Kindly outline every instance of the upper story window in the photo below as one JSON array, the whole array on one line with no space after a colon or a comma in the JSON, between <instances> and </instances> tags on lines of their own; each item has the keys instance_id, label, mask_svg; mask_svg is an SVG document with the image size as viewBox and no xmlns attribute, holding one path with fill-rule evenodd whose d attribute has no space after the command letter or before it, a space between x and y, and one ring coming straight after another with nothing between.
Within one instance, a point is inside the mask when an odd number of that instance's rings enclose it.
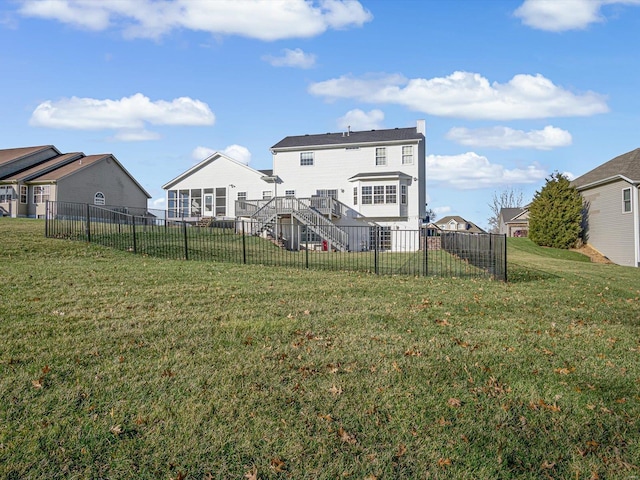
<instances>
[{"instance_id":1,"label":"upper story window","mask_svg":"<svg viewBox=\"0 0 640 480\"><path fill-rule=\"evenodd\" d=\"M376 166L387 166L386 147L377 147L376 150L376 157L375 162Z\"/></svg>"},{"instance_id":2,"label":"upper story window","mask_svg":"<svg viewBox=\"0 0 640 480\"><path fill-rule=\"evenodd\" d=\"M33 186L33 204L43 203L49 200L50 188L49 184L44 186Z\"/></svg>"},{"instance_id":3,"label":"upper story window","mask_svg":"<svg viewBox=\"0 0 640 480\"><path fill-rule=\"evenodd\" d=\"M271 190L266 190L262 192L262 197L264 200L271 199L273 195L273 194Z\"/></svg>"},{"instance_id":4,"label":"upper story window","mask_svg":"<svg viewBox=\"0 0 640 480\"><path fill-rule=\"evenodd\" d=\"M240 192L237 192L237 200L246 200L247 198L247 193L246 191L242 192L238 191Z\"/></svg>"},{"instance_id":5,"label":"upper story window","mask_svg":"<svg viewBox=\"0 0 640 480\"><path fill-rule=\"evenodd\" d=\"M94 196L94 205L105 205L106 203L105 195L101 192L97 192Z\"/></svg>"},{"instance_id":6,"label":"upper story window","mask_svg":"<svg viewBox=\"0 0 640 480\"><path fill-rule=\"evenodd\" d=\"M285 197L295 197L295 190L285 190Z\"/></svg>"},{"instance_id":7,"label":"upper story window","mask_svg":"<svg viewBox=\"0 0 640 480\"><path fill-rule=\"evenodd\" d=\"M313 166L314 164L314 152L301 152L300 155L300 165L303 166Z\"/></svg>"},{"instance_id":8,"label":"upper story window","mask_svg":"<svg viewBox=\"0 0 640 480\"><path fill-rule=\"evenodd\" d=\"M628 213L632 211L631 194L631 188L627 188L622 190L623 196L623 211L624 213Z\"/></svg>"},{"instance_id":9,"label":"upper story window","mask_svg":"<svg viewBox=\"0 0 640 480\"><path fill-rule=\"evenodd\" d=\"M403 146L402 149L402 164L413 164L413 146Z\"/></svg>"}]
</instances>

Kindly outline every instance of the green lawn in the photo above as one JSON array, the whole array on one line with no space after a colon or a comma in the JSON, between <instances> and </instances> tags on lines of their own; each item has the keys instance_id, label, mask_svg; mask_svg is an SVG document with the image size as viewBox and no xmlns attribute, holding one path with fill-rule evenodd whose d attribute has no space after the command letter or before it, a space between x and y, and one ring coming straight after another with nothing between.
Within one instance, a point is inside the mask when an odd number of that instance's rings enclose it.
<instances>
[{"instance_id":1,"label":"green lawn","mask_svg":"<svg viewBox=\"0 0 640 480\"><path fill-rule=\"evenodd\" d=\"M0 478L146 478L150 479L459 478L632 478L640 476L640 270L588 263L578 254L538 248L523 238L509 244L509 282L393 276L159 259L74 241L44 238L43 221L0 218L2 281L0 312Z\"/></svg>"}]
</instances>

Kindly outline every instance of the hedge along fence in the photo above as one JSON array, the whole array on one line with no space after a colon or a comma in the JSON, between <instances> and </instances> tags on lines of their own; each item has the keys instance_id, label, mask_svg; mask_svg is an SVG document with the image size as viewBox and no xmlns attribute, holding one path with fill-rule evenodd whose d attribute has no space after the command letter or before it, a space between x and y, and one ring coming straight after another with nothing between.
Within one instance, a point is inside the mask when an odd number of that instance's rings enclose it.
<instances>
[{"instance_id":1,"label":"hedge along fence","mask_svg":"<svg viewBox=\"0 0 640 480\"><path fill-rule=\"evenodd\" d=\"M427 237L427 229L407 230L393 230L375 225L341 227L349 240L347 245L336 246L318 234L322 230L313 225L299 225L289 218L280 219L270 230L252 220L230 219L211 219L202 226L175 218L169 218L166 211L109 207L63 202L48 202L44 234L51 238L63 238L96 243L104 246L134 253L171 259L226 262L302 268L367 272L382 275L396 274L418 276L489 278L507 281L506 237L502 235L447 232L435 237Z\"/></svg>"}]
</instances>

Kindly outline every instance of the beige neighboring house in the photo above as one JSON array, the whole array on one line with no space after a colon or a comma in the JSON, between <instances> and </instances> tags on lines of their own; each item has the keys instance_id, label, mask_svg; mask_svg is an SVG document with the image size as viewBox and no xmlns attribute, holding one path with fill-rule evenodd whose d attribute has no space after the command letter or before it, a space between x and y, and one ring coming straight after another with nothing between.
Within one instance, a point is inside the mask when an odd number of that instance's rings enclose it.
<instances>
[{"instance_id":1,"label":"beige neighboring house","mask_svg":"<svg viewBox=\"0 0 640 480\"><path fill-rule=\"evenodd\" d=\"M525 207L523 208L503 208L500 210L499 221L499 233L504 234L508 237L527 237L529 229L529 209Z\"/></svg>"},{"instance_id":2,"label":"beige neighboring house","mask_svg":"<svg viewBox=\"0 0 640 480\"><path fill-rule=\"evenodd\" d=\"M40 218L45 215L46 201L72 202L99 205L124 206L146 210L148 200L150 196L112 154L86 155L80 152L62 153L52 145L5 149L0 149L0 215L7 215L13 217L25 217Z\"/></svg>"},{"instance_id":3,"label":"beige neighboring house","mask_svg":"<svg viewBox=\"0 0 640 480\"><path fill-rule=\"evenodd\" d=\"M427 228L435 228L441 231L454 231L468 233L487 233L487 232L472 222L466 220L459 216L446 216L441 219L430 223Z\"/></svg>"},{"instance_id":4,"label":"beige neighboring house","mask_svg":"<svg viewBox=\"0 0 640 480\"><path fill-rule=\"evenodd\" d=\"M572 183L581 194L585 201L584 229L586 242L613 262L620 265L640 267L640 210L639 205L640 169L640 147L622 155L618 156L575 179Z\"/></svg>"}]
</instances>

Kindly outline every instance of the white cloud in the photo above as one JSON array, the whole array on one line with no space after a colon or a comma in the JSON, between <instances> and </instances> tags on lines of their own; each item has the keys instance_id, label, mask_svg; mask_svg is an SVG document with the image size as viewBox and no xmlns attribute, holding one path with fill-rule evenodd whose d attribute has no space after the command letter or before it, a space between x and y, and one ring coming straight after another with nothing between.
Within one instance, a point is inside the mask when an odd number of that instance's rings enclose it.
<instances>
[{"instance_id":1,"label":"white cloud","mask_svg":"<svg viewBox=\"0 0 640 480\"><path fill-rule=\"evenodd\" d=\"M533 184L545 179L547 173L538 165L530 165L524 168L507 169L503 165L490 163L488 159L473 152L469 152L459 155L427 155L427 182L434 181L455 189L466 190L521 184Z\"/></svg>"},{"instance_id":2,"label":"white cloud","mask_svg":"<svg viewBox=\"0 0 640 480\"><path fill-rule=\"evenodd\" d=\"M252 154L246 147L237 144L232 144L220 152L239 162L247 165L250 163ZM207 158L218 151L209 147L199 146L193 150L191 155L193 159L199 162Z\"/></svg>"},{"instance_id":3,"label":"white cloud","mask_svg":"<svg viewBox=\"0 0 640 480\"><path fill-rule=\"evenodd\" d=\"M572 137L569 132L553 126L546 126L541 130L532 130L528 132L520 130L516 130L503 126L490 127L492 128L469 129L461 127L454 127L446 134L446 138L466 146L504 149L519 148L532 148L542 150L548 150L553 148L571 145L572 141Z\"/></svg>"},{"instance_id":4,"label":"white cloud","mask_svg":"<svg viewBox=\"0 0 640 480\"><path fill-rule=\"evenodd\" d=\"M245 147L235 144L226 147L223 151L223 153L231 158L240 162L248 165L251 160L251 152Z\"/></svg>"},{"instance_id":5,"label":"white cloud","mask_svg":"<svg viewBox=\"0 0 640 480\"><path fill-rule=\"evenodd\" d=\"M576 175L571 172L567 171L563 172L562 174L565 176L571 181L575 180L577 178Z\"/></svg>"},{"instance_id":6,"label":"white cloud","mask_svg":"<svg viewBox=\"0 0 640 480\"><path fill-rule=\"evenodd\" d=\"M311 68L315 66L316 56L313 54L306 53L298 47L294 50L286 49L283 50L283 56L277 57L266 55L261 58L275 67L290 67L306 69Z\"/></svg>"},{"instance_id":7,"label":"white cloud","mask_svg":"<svg viewBox=\"0 0 640 480\"><path fill-rule=\"evenodd\" d=\"M191 155L193 159L198 161L199 162L207 158L216 152L216 150L206 147L202 146L198 146L193 150Z\"/></svg>"},{"instance_id":8,"label":"white cloud","mask_svg":"<svg viewBox=\"0 0 640 480\"><path fill-rule=\"evenodd\" d=\"M100 31L110 28L121 28L126 37L158 38L176 29L186 29L224 35L236 35L268 41L290 38L301 38L317 36L329 29L339 29L361 25L372 20L372 15L356 0L217 0L213 1L195 0L175 0L165 1L141 0L23 0L20 13L26 16L54 19L81 28Z\"/></svg>"},{"instance_id":9,"label":"white cloud","mask_svg":"<svg viewBox=\"0 0 640 480\"><path fill-rule=\"evenodd\" d=\"M441 207L434 207L433 210L434 212L437 216L439 218L443 216L447 216L444 214L449 214L452 210L450 206L443 206Z\"/></svg>"},{"instance_id":10,"label":"white cloud","mask_svg":"<svg viewBox=\"0 0 640 480\"><path fill-rule=\"evenodd\" d=\"M359 109L355 109L347 112L344 116L339 118L337 123L339 128L345 130L351 126L351 130L365 130L378 129L382 128L382 123L384 119L384 113L380 110L375 109L368 112L365 112Z\"/></svg>"},{"instance_id":11,"label":"white cloud","mask_svg":"<svg viewBox=\"0 0 640 480\"><path fill-rule=\"evenodd\" d=\"M155 199L152 202L153 207L156 208L160 209L164 208L164 207L166 203L166 199L163 197Z\"/></svg>"},{"instance_id":12,"label":"white cloud","mask_svg":"<svg viewBox=\"0 0 640 480\"><path fill-rule=\"evenodd\" d=\"M370 75L360 78L345 76L311 84L308 90L311 94L324 97L329 100L347 98L370 103L386 103L402 105L413 110L436 116L476 119L505 120L576 116L587 116L607 112L608 108L604 96L590 91L580 94L562 88L540 74L534 75L522 74L516 75L506 83L491 82L477 73L458 71L446 77L407 79L400 75Z\"/></svg>"},{"instance_id":13,"label":"white cloud","mask_svg":"<svg viewBox=\"0 0 640 480\"><path fill-rule=\"evenodd\" d=\"M116 100L72 97L54 101L46 101L37 106L30 119L29 125L50 128L86 130L115 129L119 131L113 139L125 141L151 140L159 138L158 134L145 130L146 124L159 125L190 125L195 126L212 125L215 121L215 116L206 103L186 97L177 98L171 101L160 100L153 102L143 94L137 94Z\"/></svg>"},{"instance_id":14,"label":"white cloud","mask_svg":"<svg viewBox=\"0 0 640 480\"><path fill-rule=\"evenodd\" d=\"M640 0L526 0L519 8L515 10L514 15L522 20L525 25L538 29L550 31L561 31L583 29L596 22L602 22L606 19L601 12L602 6L612 4L640 5Z\"/></svg>"}]
</instances>

